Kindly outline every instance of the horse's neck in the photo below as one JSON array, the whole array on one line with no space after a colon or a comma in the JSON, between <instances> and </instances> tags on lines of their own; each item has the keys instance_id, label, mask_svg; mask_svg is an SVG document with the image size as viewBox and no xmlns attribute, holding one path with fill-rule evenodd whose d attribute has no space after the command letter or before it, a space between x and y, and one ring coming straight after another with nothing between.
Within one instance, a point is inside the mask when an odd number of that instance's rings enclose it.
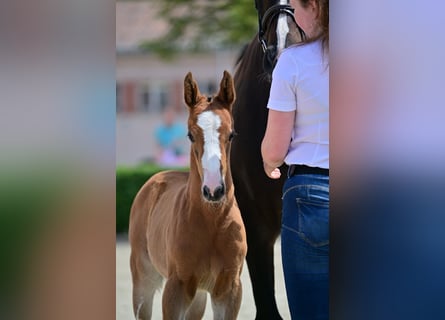
<instances>
[{"instance_id":1,"label":"horse's neck","mask_svg":"<svg viewBox=\"0 0 445 320\"><path fill-rule=\"evenodd\" d=\"M257 78L259 73L263 73L262 66L263 53L256 37L250 42L250 43L244 51L239 59L239 63L234 77L236 83L236 79L242 76L242 78L247 77L252 77Z\"/></svg>"},{"instance_id":2,"label":"horse's neck","mask_svg":"<svg viewBox=\"0 0 445 320\"><path fill-rule=\"evenodd\" d=\"M263 71L262 61L263 53L255 38L249 46L245 53L235 74L234 81L237 94L237 99L234 104L232 112L235 124L235 130L239 135L239 139L244 139L249 138L249 143L256 146L260 144L265 131L268 112L266 107L269 95L270 86L269 75Z\"/></svg>"}]
</instances>

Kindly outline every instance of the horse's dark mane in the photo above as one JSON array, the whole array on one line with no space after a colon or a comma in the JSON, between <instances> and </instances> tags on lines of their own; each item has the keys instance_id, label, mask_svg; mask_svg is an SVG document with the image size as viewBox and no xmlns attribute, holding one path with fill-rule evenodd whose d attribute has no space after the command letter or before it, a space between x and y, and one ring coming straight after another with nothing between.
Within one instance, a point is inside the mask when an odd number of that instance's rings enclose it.
<instances>
[{"instance_id":1,"label":"horse's dark mane","mask_svg":"<svg viewBox=\"0 0 445 320\"><path fill-rule=\"evenodd\" d=\"M256 35L251 42L243 47L237 60L235 65L236 67L235 78L244 78L245 73L254 70L260 71L257 74L257 80L261 82L265 81L267 83L271 81L271 75L264 71L262 63L263 53L257 37Z\"/></svg>"},{"instance_id":2,"label":"horse's dark mane","mask_svg":"<svg viewBox=\"0 0 445 320\"><path fill-rule=\"evenodd\" d=\"M235 67L239 65L241 62L244 56L249 45L248 44L244 44L237 58L235 63Z\"/></svg>"}]
</instances>

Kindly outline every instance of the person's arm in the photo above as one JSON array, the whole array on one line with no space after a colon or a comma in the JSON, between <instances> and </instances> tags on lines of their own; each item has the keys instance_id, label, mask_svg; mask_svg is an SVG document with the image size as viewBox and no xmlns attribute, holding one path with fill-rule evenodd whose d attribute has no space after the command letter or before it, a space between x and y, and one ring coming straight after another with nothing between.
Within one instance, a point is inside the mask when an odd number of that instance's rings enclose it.
<instances>
[{"instance_id":1,"label":"person's arm","mask_svg":"<svg viewBox=\"0 0 445 320\"><path fill-rule=\"evenodd\" d=\"M271 178L278 179L281 174L278 167L282 165L291 141L292 132L294 125L295 111L287 112L276 111L270 109L269 111L267 125L265 135L262 142L261 149L265 173Z\"/></svg>"}]
</instances>

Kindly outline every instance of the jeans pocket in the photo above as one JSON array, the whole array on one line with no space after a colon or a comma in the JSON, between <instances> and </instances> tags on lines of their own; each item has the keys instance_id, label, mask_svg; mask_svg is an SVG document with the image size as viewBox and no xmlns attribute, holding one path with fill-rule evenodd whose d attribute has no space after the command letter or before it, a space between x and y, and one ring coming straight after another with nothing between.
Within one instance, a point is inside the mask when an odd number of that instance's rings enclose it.
<instances>
[{"instance_id":1,"label":"jeans pocket","mask_svg":"<svg viewBox=\"0 0 445 320\"><path fill-rule=\"evenodd\" d=\"M296 199L298 210L298 233L300 237L313 247L321 247L329 244L329 204L326 202L306 199L298 198Z\"/></svg>"}]
</instances>

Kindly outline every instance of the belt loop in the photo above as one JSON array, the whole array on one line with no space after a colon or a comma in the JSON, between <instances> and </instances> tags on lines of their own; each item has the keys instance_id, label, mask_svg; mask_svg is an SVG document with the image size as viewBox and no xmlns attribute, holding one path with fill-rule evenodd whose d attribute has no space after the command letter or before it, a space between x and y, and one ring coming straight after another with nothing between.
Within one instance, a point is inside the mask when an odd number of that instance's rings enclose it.
<instances>
[{"instance_id":1,"label":"belt loop","mask_svg":"<svg viewBox=\"0 0 445 320\"><path fill-rule=\"evenodd\" d=\"M293 164L289 166L287 172L287 178L293 177L291 176L293 175L295 168L295 164L294 166Z\"/></svg>"}]
</instances>

